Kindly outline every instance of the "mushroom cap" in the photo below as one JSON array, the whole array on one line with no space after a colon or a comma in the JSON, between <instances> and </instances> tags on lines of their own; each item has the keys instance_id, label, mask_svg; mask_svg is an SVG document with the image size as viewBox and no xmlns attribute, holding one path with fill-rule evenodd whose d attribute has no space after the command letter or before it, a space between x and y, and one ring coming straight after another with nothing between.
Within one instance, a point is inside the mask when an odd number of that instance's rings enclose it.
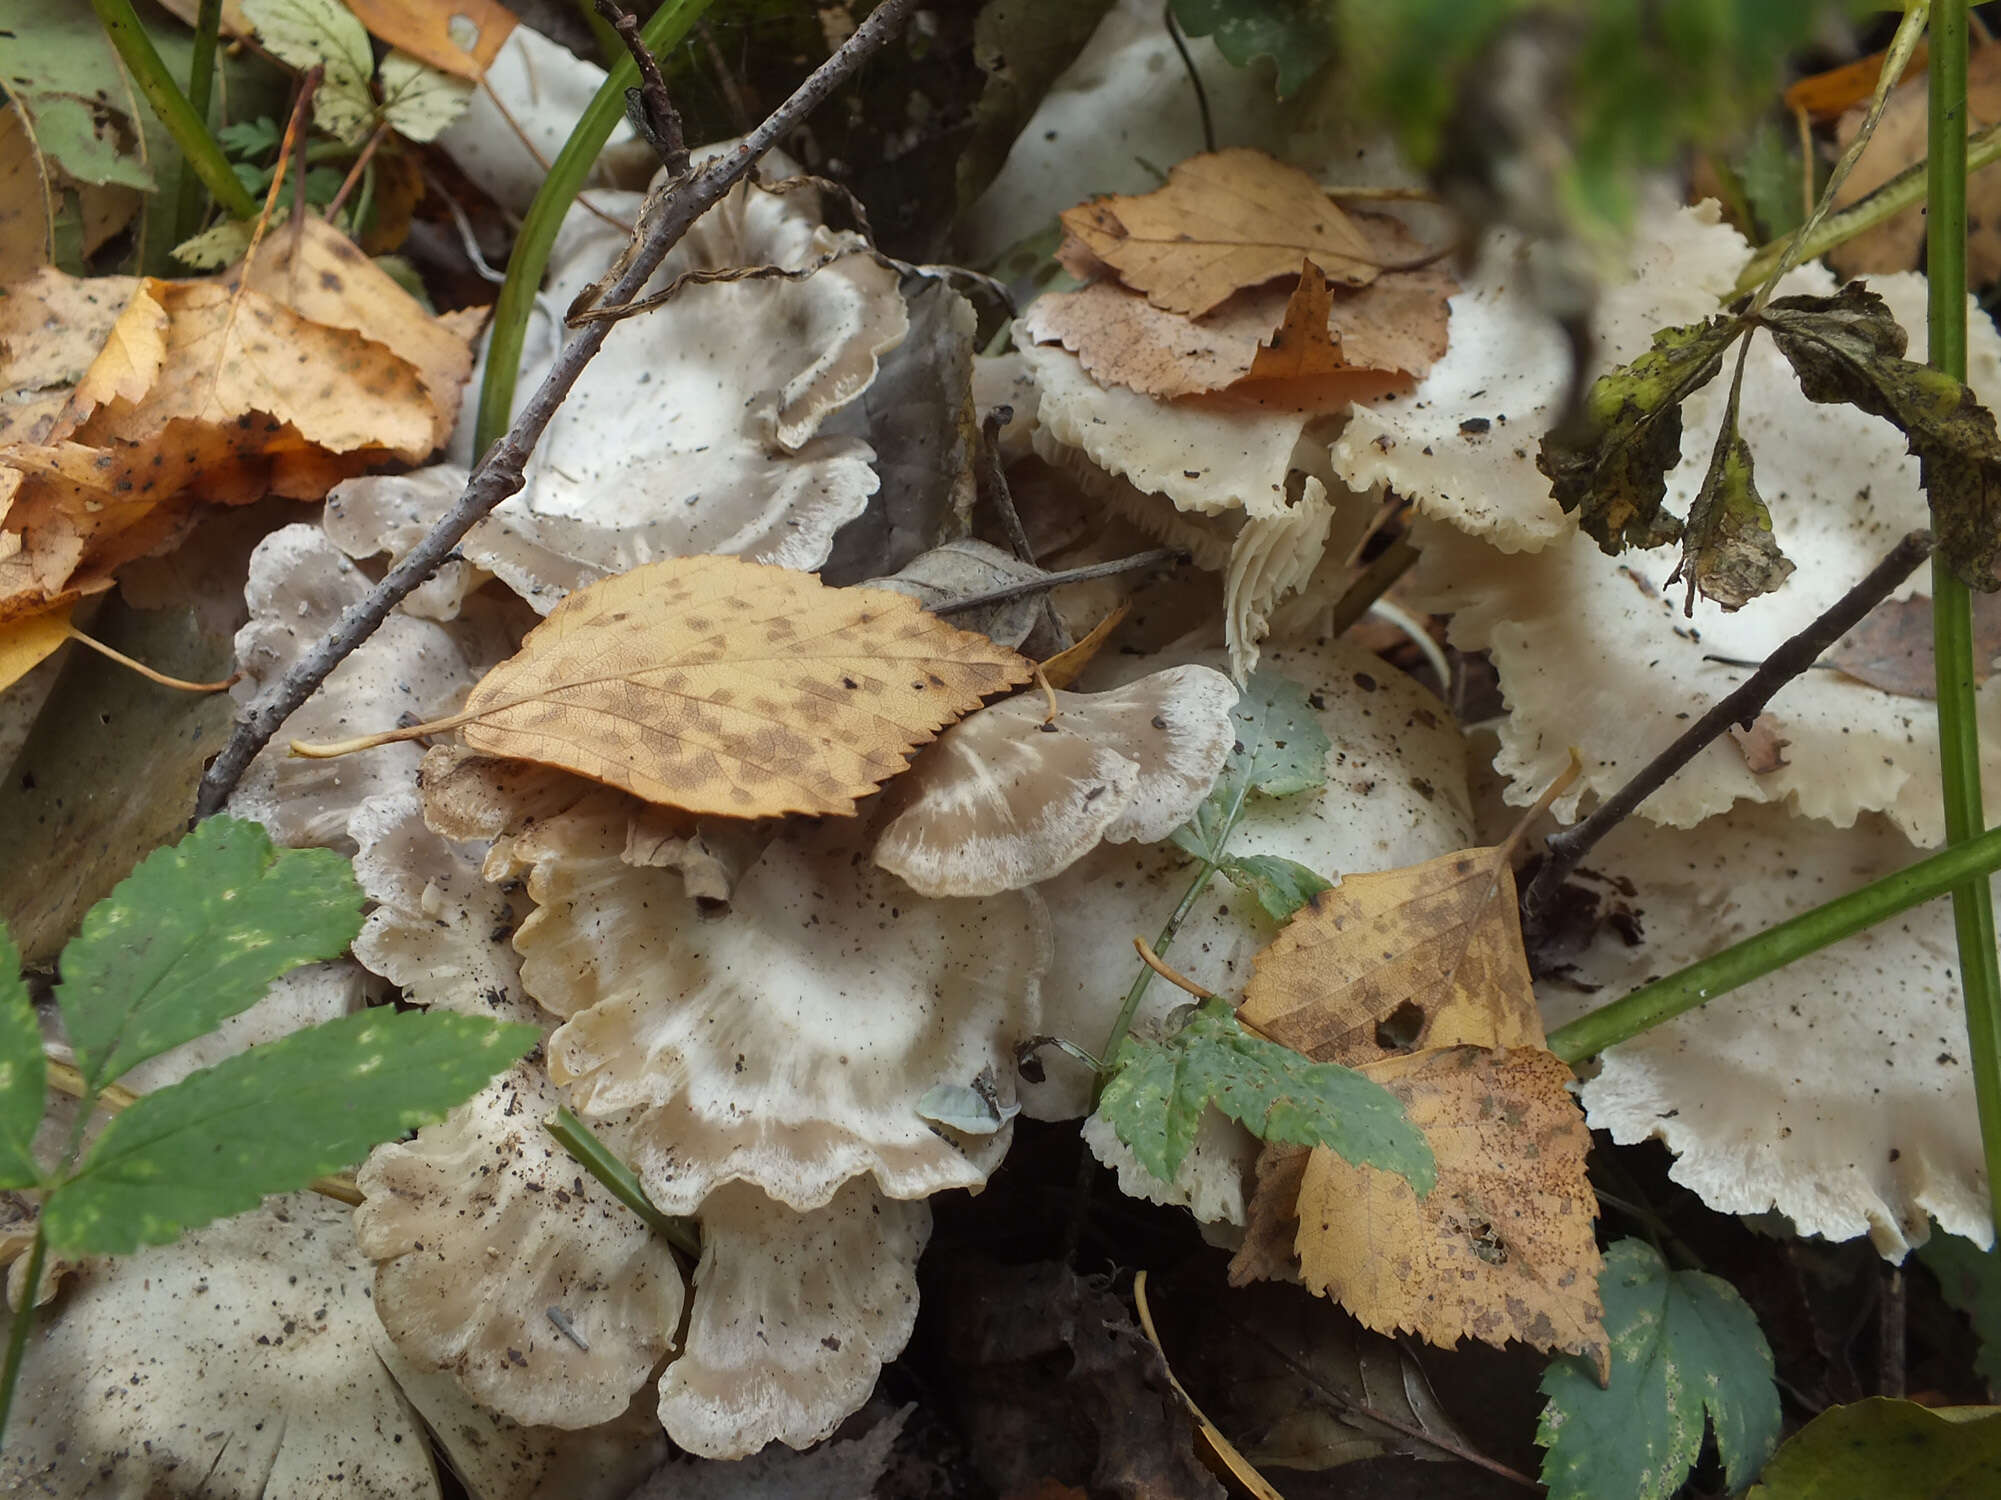
<instances>
[{"instance_id":1,"label":"mushroom cap","mask_svg":"<svg viewBox=\"0 0 2001 1500\"><path fill-rule=\"evenodd\" d=\"M668 1349L681 1315L684 1282L667 1244L564 1151L543 1124L563 1101L538 1063L521 1062L415 1140L377 1147L356 1177L366 1200L353 1215L358 1245L376 1263L374 1309L397 1346L419 1365L452 1370L473 1399L522 1425L581 1428L616 1419ZM566 1320L575 1338L556 1322L552 1308Z\"/></svg>"},{"instance_id":2,"label":"mushroom cap","mask_svg":"<svg viewBox=\"0 0 2001 1500\"><path fill-rule=\"evenodd\" d=\"M1462 740L1448 710L1417 683L1357 645L1339 640L1271 650L1265 666L1306 686L1331 741L1325 790L1276 799L1252 795L1228 848L1235 855L1271 854L1293 859L1327 878L1415 863L1469 845L1472 827ZM1170 845L1131 848L1105 844L1038 889L1048 906L1055 939L1054 956L1043 984L1043 1030L1097 1052L1140 966L1131 939L1153 938L1183 897L1194 872L1187 856ZM1219 994L1237 991L1250 974L1252 958L1274 936L1276 925L1251 895L1217 878L1183 923L1166 960L1182 973ZM1046 1048L1038 1054L1046 1080L1020 1087L1024 1112L1036 1119L1071 1119L1089 1110L1090 1076L1076 1061ZM1090 686L1155 669L1190 654L1167 652L1153 657L1101 659L1084 677ZM1150 985L1138 1016L1152 1029L1187 997L1158 980ZM1199 661L1215 663L1219 653L1193 653Z\"/></svg>"},{"instance_id":3,"label":"mushroom cap","mask_svg":"<svg viewBox=\"0 0 2001 1500\"><path fill-rule=\"evenodd\" d=\"M883 828L874 861L928 896L985 896L1051 879L1099 843L1157 842L1188 820L1214 783L1234 742L1236 689L1227 677L1204 666L1167 668L1101 694L1055 692L1055 718L1046 695L1028 692L969 714L923 752L898 786L913 799Z\"/></svg>"},{"instance_id":4,"label":"mushroom cap","mask_svg":"<svg viewBox=\"0 0 2001 1500\"><path fill-rule=\"evenodd\" d=\"M693 1213L716 1187L741 1179L800 1211L824 1205L848 1178L870 1173L888 1196L907 1199L981 1183L1005 1153L1011 1131L956 1139L921 1117L917 1101L938 1084L969 1083L988 1067L1002 1080L998 1105L1012 1104L1013 1047L1040 1028L1039 984L1048 961L1048 917L1032 891L971 902L922 898L869 862L869 831L852 818L786 828L739 881L727 912L703 919L672 871L626 863L627 817L581 809L541 823L513 843L512 857L538 907L515 935L528 991L547 1009L570 1018L549 1041L550 1072L587 1119L636 1111L620 1139L653 1201L669 1213Z\"/></svg>"},{"instance_id":5,"label":"mushroom cap","mask_svg":"<svg viewBox=\"0 0 2001 1500\"><path fill-rule=\"evenodd\" d=\"M659 1417L677 1445L716 1460L742 1458L775 1441L800 1449L820 1440L868 1400L882 1367L901 1352L914 1327L918 1303L916 1265L931 1231L928 1204L887 1199L866 1183L854 1180L819 1209L797 1214L744 1183L721 1187L701 1207L702 1256L694 1275L693 1305L683 1350L659 1380Z\"/></svg>"},{"instance_id":6,"label":"mushroom cap","mask_svg":"<svg viewBox=\"0 0 2001 1500\"><path fill-rule=\"evenodd\" d=\"M80 1496L200 1494L213 1500L308 1494L338 1500L433 1500L439 1493L423 1428L371 1348L368 1263L355 1247L346 1206L300 1194L273 1198L254 1211L195 1230L172 1244L84 1262L54 1316L28 1342L23 1377L0 1460L0 1489L7 1493Z\"/></svg>"},{"instance_id":7,"label":"mushroom cap","mask_svg":"<svg viewBox=\"0 0 2001 1500\"><path fill-rule=\"evenodd\" d=\"M1451 299L1450 345L1410 394L1355 407L1330 452L1335 476L1356 491L1385 483L1413 501L1420 514L1443 521L1506 552L1536 551L1572 533L1575 524L1561 512L1535 462L1540 439L1561 413L1571 382L1571 341L1536 296L1538 247L1509 230L1491 234L1465 287ZM1657 329L1702 321L1719 311L1752 247L1722 222L1714 200L1685 208L1653 197L1646 202L1631 241L1629 276L1602 288L1591 316L1594 374L1644 353ZM1763 456L1759 481L1768 495ZM1698 451L1690 437L1683 452Z\"/></svg>"},{"instance_id":8,"label":"mushroom cap","mask_svg":"<svg viewBox=\"0 0 2001 1500\"><path fill-rule=\"evenodd\" d=\"M1424 522L1411 602L1451 616L1451 640L1464 650L1490 650L1510 708L1497 765L1511 779L1510 800L1529 804L1580 750L1584 775L1555 807L1570 819L1583 799L1607 797L1683 731L1688 720L1742 682L1753 664L1816 617L1879 560L1898 536L1928 520L1916 466L1896 429L1851 407L1810 404L1770 339L1756 339L1747 360L1740 418L1782 546L1801 565L1779 589L1731 613L1699 600L1693 620L1682 619L1680 591L1664 590L1679 550L1628 551L1615 562L1575 531L1531 557L1506 557L1450 528ZM1788 744L1786 766L1756 774L1733 742L1719 739L1640 807L1644 819L1689 828L1739 801L1788 801L1802 813L1846 825L1864 811L1881 810L1920 845L1942 839L1934 705L1882 691L1834 671L1811 671L1786 685L1767 712ZM1729 381L1721 379L1688 402L1682 464L1669 478L1669 503L1686 502L1706 467ZM1912 335L1912 357L1923 357L1925 282L1907 273L1871 280ZM1970 373L1975 390L2001 397L2001 337L1982 315L1970 320ZM1990 680L1978 694L1989 796L2001 795L2001 684ZM1826 271L1807 267L1787 278L1786 291L1832 292ZM1929 594L1929 573L1921 569L1898 593Z\"/></svg>"},{"instance_id":9,"label":"mushroom cap","mask_svg":"<svg viewBox=\"0 0 2001 1500\"><path fill-rule=\"evenodd\" d=\"M1950 907L1935 901L1853 935L1607 1050L1581 1092L1588 1123L1624 1144L1659 1137L1677 1157L1669 1173L1719 1213L1785 1213L1799 1233L1839 1240L1866 1235L1891 1260L1928 1238L1930 1220L1985 1246L1992 1234ZM1582 994L1574 984L1546 981L1537 987L1545 1018L1555 1027L1616 995L1912 863L1920 852L1881 815L1864 815L1846 829L1775 806L1743 804L1690 830L1666 829L1628 819L1591 852L1591 868L1616 880L1644 935L1638 946L1607 932L1577 958L1574 978L1602 988Z\"/></svg>"}]
</instances>

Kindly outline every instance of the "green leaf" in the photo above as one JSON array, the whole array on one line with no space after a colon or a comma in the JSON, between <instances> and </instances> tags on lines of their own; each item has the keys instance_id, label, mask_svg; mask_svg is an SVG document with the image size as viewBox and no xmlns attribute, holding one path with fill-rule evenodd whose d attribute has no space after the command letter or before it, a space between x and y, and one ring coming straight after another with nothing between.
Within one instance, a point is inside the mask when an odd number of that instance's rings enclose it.
<instances>
[{"instance_id":1,"label":"green leaf","mask_svg":"<svg viewBox=\"0 0 2001 1500\"><path fill-rule=\"evenodd\" d=\"M1681 402L1716 376L1724 353L1744 329L1741 321L1720 316L1704 322L1656 331L1651 351L1597 379L1587 394L1581 420L1544 436L1537 464L1564 511L1578 513L1582 528L1610 555L1630 547L1651 548L1674 542L1682 533L1681 521L1662 510L1667 474L1680 463L1682 435Z\"/></svg>"},{"instance_id":2,"label":"green leaf","mask_svg":"<svg viewBox=\"0 0 2001 1500\"><path fill-rule=\"evenodd\" d=\"M1904 358L1907 338L1882 298L1856 281L1832 297L1799 296L1773 300L1762 319L1799 378L1804 392L1814 402L1851 405L1891 422L1905 434L1909 451L1918 457L1941 555L1968 586L1991 591L2001 586L2001 438L1994 419L1968 387L1944 373Z\"/></svg>"},{"instance_id":3,"label":"green leaf","mask_svg":"<svg viewBox=\"0 0 2001 1500\"><path fill-rule=\"evenodd\" d=\"M267 832L256 823L218 816L202 823L178 845L156 850L85 916L77 937L63 950L57 999L87 1088L96 1092L138 1063L202 1034L256 1002L274 980L302 964L331 958L342 952L361 928L361 895L347 861L330 850L274 850Z\"/></svg>"},{"instance_id":4,"label":"green leaf","mask_svg":"<svg viewBox=\"0 0 2001 1500\"><path fill-rule=\"evenodd\" d=\"M377 1008L308 1028L242 1054L137 1100L108 1124L73 1177L50 1194L43 1215L51 1248L74 1254L125 1254L144 1244L165 1244L186 1230L256 1206L264 1195L301 1189L315 1177L349 1166L374 1145L441 1118L540 1040L536 1027L441 1013L396 1013Z\"/></svg>"},{"instance_id":5,"label":"green leaf","mask_svg":"<svg viewBox=\"0 0 2001 1500\"><path fill-rule=\"evenodd\" d=\"M1302 686L1270 670L1254 672L1233 711L1238 737L1214 786L1192 820L1172 836L1177 846L1209 863L1217 863L1249 791L1276 797L1317 789L1325 783L1325 761L1331 745Z\"/></svg>"},{"instance_id":6,"label":"green leaf","mask_svg":"<svg viewBox=\"0 0 2001 1500\"><path fill-rule=\"evenodd\" d=\"M1397 1097L1363 1075L1336 1064L1312 1062L1296 1051L1246 1033L1226 1001L1206 1000L1182 1029L1160 1043L1127 1036L1121 1045L1097 1110L1149 1171L1171 1183L1193 1143L1203 1109L1212 1106L1269 1142L1328 1146L1353 1164L1374 1166L1404 1176L1421 1196L1436 1182L1434 1157L1421 1132L1407 1121Z\"/></svg>"},{"instance_id":7,"label":"green leaf","mask_svg":"<svg viewBox=\"0 0 2001 1500\"><path fill-rule=\"evenodd\" d=\"M46 0L0 0L0 93L18 103L31 127L36 151L80 183L123 185L148 192L156 185L140 144L138 117L144 112L121 62L87 4L51 4Z\"/></svg>"},{"instance_id":8,"label":"green leaf","mask_svg":"<svg viewBox=\"0 0 2001 1500\"><path fill-rule=\"evenodd\" d=\"M1612 1356L1609 1386L1600 1389L1590 1363L1571 1356L1552 1361L1540 1385L1547 1399L1536 1439L1547 1450L1541 1476L1552 1500L1664 1500L1678 1490L1701 1452L1706 1411L1731 1489L1741 1489L1754 1478L1777 1442L1782 1421L1771 1353L1752 1313L1729 1283L1697 1271L1670 1272L1657 1251L1643 1241L1627 1239L1609 1248L1599 1284Z\"/></svg>"},{"instance_id":9,"label":"green leaf","mask_svg":"<svg viewBox=\"0 0 2001 1500\"><path fill-rule=\"evenodd\" d=\"M1913 1402L1879 1397L1829 1409L1800 1430L1774 1455L1748 1500L1954 1500L1985 1500L2001 1492L2001 1407L1928 1408Z\"/></svg>"},{"instance_id":10,"label":"green leaf","mask_svg":"<svg viewBox=\"0 0 2001 1500\"><path fill-rule=\"evenodd\" d=\"M1223 57L1238 68L1247 67L1260 58L1270 58L1276 67L1277 95L1283 98L1298 90L1331 56L1330 14L1322 0L1172 0L1174 18L1190 37L1210 37Z\"/></svg>"},{"instance_id":11,"label":"green leaf","mask_svg":"<svg viewBox=\"0 0 2001 1500\"><path fill-rule=\"evenodd\" d=\"M1776 590L1795 569L1775 541L1769 511L1755 488L1751 451L1738 432L1734 391L1716 452L1688 515L1681 572L1686 574L1688 606L1697 591L1728 609L1736 609L1756 596Z\"/></svg>"},{"instance_id":12,"label":"green leaf","mask_svg":"<svg viewBox=\"0 0 2001 1500\"><path fill-rule=\"evenodd\" d=\"M1991 1387L2001 1387L2001 1251L1980 1249L1967 1239L1939 1231L1918 1251L1918 1258L1936 1277L1946 1302L1967 1315L1982 1345L1975 1361L1975 1369Z\"/></svg>"},{"instance_id":13,"label":"green leaf","mask_svg":"<svg viewBox=\"0 0 2001 1500\"><path fill-rule=\"evenodd\" d=\"M276 149L282 140L282 132L275 120L267 115L251 121L242 121L220 127L216 133L218 142L230 155L241 158L255 157Z\"/></svg>"},{"instance_id":14,"label":"green leaf","mask_svg":"<svg viewBox=\"0 0 2001 1500\"><path fill-rule=\"evenodd\" d=\"M400 50L390 50L381 63L382 115L394 131L408 140L421 143L433 141L462 114L470 102L475 86L472 82L449 75Z\"/></svg>"},{"instance_id":15,"label":"green leaf","mask_svg":"<svg viewBox=\"0 0 2001 1500\"><path fill-rule=\"evenodd\" d=\"M1768 243L1795 232L1806 216L1801 185L1805 176L1798 133L1792 126L1769 118L1758 121L1733 163L1755 223L1756 238Z\"/></svg>"},{"instance_id":16,"label":"green leaf","mask_svg":"<svg viewBox=\"0 0 2001 1500\"><path fill-rule=\"evenodd\" d=\"M314 121L321 128L351 144L359 144L373 122L374 102L368 86L374 70L373 52L365 27L340 0L242 0L242 9L267 51L301 71L320 64L326 69L314 97Z\"/></svg>"},{"instance_id":17,"label":"green leaf","mask_svg":"<svg viewBox=\"0 0 2001 1500\"><path fill-rule=\"evenodd\" d=\"M1220 862L1221 871L1238 885L1252 893L1267 914L1281 921L1287 920L1318 893L1332 888L1331 883L1306 866L1280 856L1253 855L1244 857L1226 856Z\"/></svg>"},{"instance_id":18,"label":"green leaf","mask_svg":"<svg viewBox=\"0 0 2001 1500\"><path fill-rule=\"evenodd\" d=\"M4 924L0 924L0 1188L9 1189L32 1186L41 1176L32 1147L43 1116L46 1078L42 1038L31 996L20 975L21 956Z\"/></svg>"}]
</instances>

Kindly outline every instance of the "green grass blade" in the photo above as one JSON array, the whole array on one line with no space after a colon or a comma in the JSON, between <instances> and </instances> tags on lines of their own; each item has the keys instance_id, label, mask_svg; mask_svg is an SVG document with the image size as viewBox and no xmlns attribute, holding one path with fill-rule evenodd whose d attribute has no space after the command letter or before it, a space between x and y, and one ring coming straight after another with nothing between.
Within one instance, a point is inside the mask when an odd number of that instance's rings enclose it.
<instances>
[{"instance_id":1,"label":"green grass blade","mask_svg":"<svg viewBox=\"0 0 2001 1500\"><path fill-rule=\"evenodd\" d=\"M195 33L187 93L190 109L195 119L206 124L209 118L223 0L200 0L195 26ZM189 159L184 156L176 200L174 243L179 244L194 236L201 229L205 206L202 195L202 180Z\"/></svg>"},{"instance_id":2,"label":"green grass blade","mask_svg":"<svg viewBox=\"0 0 2001 1500\"><path fill-rule=\"evenodd\" d=\"M41 1174L33 1153L33 1144L43 1116L46 1081L46 1069L41 1032L31 997L20 977L21 954L4 925L0 923L0 1190L34 1186Z\"/></svg>"},{"instance_id":3,"label":"green grass blade","mask_svg":"<svg viewBox=\"0 0 2001 1500\"><path fill-rule=\"evenodd\" d=\"M63 980L56 995L87 1088L94 1093L140 1062L201 1035L257 1002L273 981L297 966L338 956L361 929L361 893L346 859L328 850L276 850L260 824L219 816L200 825L179 844L155 851L90 912L62 955Z\"/></svg>"},{"instance_id":4,"label":"green grass blade","mask_svg":"<svg viewBox=\"0 0 2001 1500\"><path fill-rule=\"evenodd\" d=\"M234 174L214 138L164 64L128 0L90 0L107 35L158 118L172 136L187 162L218 202L237 218L254 218L259 208Z\"/></svg>"},{"instance_id":5,"label":"green grass blade","mask_svg":"<svg viewBox=\"0 0 2001 1500\"><path fill-rule=\"evenodd\" d=\"M620 56L553 162L522 223L494 311L486 368L477 410L473 448L475 460L506 432L512 418L513 403L528 320L560 225L616 123L623 117L625 91L638 83L637 67L629 56ZM640 34L657 57L680 43L713 0L667 0L644 25Z\"/></svg>"},{"instance_id":6,"label":"green grass blade","mask_svg":"<svg viewBox=\"0 0 2001 1500\"><path fill-rule=\"evenodd\" d=\"M1934 8L1929 69L1928 192L1929 363L1961 382L1966 378L1967 0L1941 0ZM1975 839L1984 827L1970 598L1967 588L1941 559L1933 565L1934 644L1944 817L1948 848ZM1952 889L1955 928L1982 1143L1990 1190L1990 1212L2001 1223L2001 964L1989 881L1973 878Z\"/></svg>"},{"instance_id":7,"label":"green grass blade","mask_svg":"<svg viewBox=\"0 0 2001 1500\"><path fill-rule=\"evenodd\" d=\"M42 1218L52 1248L72 1254L126 1254L144 1244L166 1244L188 1229L255 1207L265 1195L304 1188L315 1178L352 1164L372 1146L442 1118L540 1040L536 1027L433 1012L397 1014L379 1008L318 1025L249 1051L139 1099L111 1120L73 1177L50 1194Z\"/></svg>"}]
</instances>

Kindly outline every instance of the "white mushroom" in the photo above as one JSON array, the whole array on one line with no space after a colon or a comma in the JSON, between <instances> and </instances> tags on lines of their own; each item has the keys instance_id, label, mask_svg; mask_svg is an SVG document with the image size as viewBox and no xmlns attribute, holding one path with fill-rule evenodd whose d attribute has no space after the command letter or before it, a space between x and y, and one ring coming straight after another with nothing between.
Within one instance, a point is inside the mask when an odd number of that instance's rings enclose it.
<instances>
[{"instance_id":1,"label":"white mushroom","mask_svg":"<svg viewBox=\"0 0 2001 1500\"><path fill-rule=\"evenodd\" d=\"M1892 1260L1929 1237L1929 1219L1984 1246L1992 1234L1949 904L1941 899L1874 926L1607 1050L1581 1092L1589 1123L1624 1144L1659 1137L1677 1157L1669 1173L1720 1213L1784 1213L1800 1234L1845 1240L1864 1234ZM1638 917L1639 944L1607 932L1577 959L1568 982L1544 981L1537 992L1552 1028L1619 994L1913 862L1921 854L1880 815L1864 815L1846 830L1777 807L1746 804L1685 831L1628 820L1591 852L1590 868L1625 884L1615 898Z\"/></svg>"},{"instance_id":2,"label":"white mushroom","mask_svg":"<svg viewBox=\"0 0 2001 1500\"><path fill-rule=\"evenodd\" d=\"M627 816L583 807L535 826L511 845L537 907L515 936L529 993L568 1022L549 1041L551 1072L586 1118L635 1112L621 1147L664 1212L692 1214L717 1186L741 1179L800 1211L823 1205L849 1177L870 1173L885 1193L902 1199L981 1182L1005 1152L1011 1132L956 1139L921 1118L916 1104L934 1085L970 1082L989 1067L1003 1080L1001 1105L1012 1102L1013 1048L1040 1026L1039 982L1048 960L1047 916L1032 891L977 902L924 899L870 863L868 831L851 819L786 830L740 880L727 913L703 919L673 872L626 863Z\"/></svg>"},{"instance_id":3,"label":"white mushroom","mask_svg":"<svg viewBox=\"0 0 2001 1500\"><path fill-rule=\"evenodd\" d=\"M796 1214L745 1184L722 1187L701 1208L703 1246L685 1348L660 1380L660 1418L677 1445L709 1458L741 1458L775 1441L800 1449L822 1439L868 1399L882 1366L901 1352L914 1327L918 1301L916 1264L930 1233L928 1205L887 1199L864 1182L850 1182L820 1209Z\"/></svg>"},{"instance_id":4,"label":"white mushroom","mask_svg":"<svg viewBox=\"0 0 2001 1500\"><path fill-rule=\"evenodd\" d=\"M923 752L897 788L911 800L882 830L874 860L926 896L985 896L1051 879L1100 843L1157 843L1188 819L1209 791L1234 741L1236 689L1226 676L1204 667L1182 665L1102 693L1022 694L968 715Z\"/></svg>"},{"instance_id":5,"label":"white mushroom","mask_svg":"<svg viewBox=\"0 0 2001 1500\"><path fill-rule=\"evenodd\" d=\"M451 1371L478 1402L521 1424L581 1428L616 1419L671 1345L682 1311L683 1281L668 1246L566 1153L543 1125L562 1100L537 1062L522 1062L413 1141L376 1147L356 1178L366 1200L355 1212L355 1234L361 1250L376 1262L374 1308L399 1348L418 1364Z\"/></svg>"},{"instance_id":6,"label":"white mushroom","mask_svg":"<svg viewBox=\"0 0 2001 1500\"><path fill-rule=\"evenodd\" d=\"M355 1248L346 1207L304 1194L273 1198L254 1211L193 1231L173 1244L83 1264L50 1321L29 1341L22 1382L0 1461L0 1489L9 1494L63 1496L191 1494L222 1500L309 1494L339 1500L430 1500L440 1493L422 1426L371 1348L368 1263Z\"/></svg>"}]
</instances>

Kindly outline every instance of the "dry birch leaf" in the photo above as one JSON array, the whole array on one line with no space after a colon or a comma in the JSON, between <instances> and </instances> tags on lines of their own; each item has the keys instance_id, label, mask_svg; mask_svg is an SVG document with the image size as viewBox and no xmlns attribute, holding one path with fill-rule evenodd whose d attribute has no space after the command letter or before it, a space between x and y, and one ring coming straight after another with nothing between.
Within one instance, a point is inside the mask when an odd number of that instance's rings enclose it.
<instances>
[{"instance_id":1,"label":"dry birch leaf","mask_svg":"<svg viewBox=\"0 0 2001 1500\"><path fill-rule=\"evenodd\" d=\"M1352 1166L1324 1147L1310 1153L1297 1199L1301 1272L1307 1287L1337 1299L1366 1326L1389 1335L1408 1329L1441 1346L1470 1335L1496 1346L1511 1339L1588 1358L1606 1379L1610 1356L1596 1287L1602 1264L1594 1233L1595 1200L1584 1170L1590 1135L1567 1088L1571 1073L1560 1060L1536 1047L1495 1051L1465 1045L1383 1060L1361 1070L1397 1095L1434 1150L1437 1184L1423 1200L1396 1174Z\"/></svg>"},{"instance_id":2,"label":"dry birch leaf","mask_svg":"<svg viewBox=\"0 0 2001 1500\"><path fill-rule=\"evenodd\" d=\"M1065 211L1061 218L1068 235L1159 308L1200 317L1237 291L1296 273L1300 260L1310 257L1335 281L1362 286L1376 276L1380 258L1368 239L1309 175L1254 149L1237 148L1188 158L1172 169L1166 185L1150 195L1102 197Z\"/></svg>"},{"instance_id":3,"label":"dry birch leaf","mask_svg":"<svg viewBox=\"0 0 2001 1500\"><path fill-rule=\"evenodd\" d=\"M736 817L853 813L855 800L905 768L907 752L989 695L1028 679L1032 668L1016 653L922 612L912 599L880 589L829 589L811 575L717 555L651 563L573 592L524 639L521 651L478 682L458 716L337 745L292 748L300 754L335 754L458 727L467 746L483 754L558 766L664 805Z\"/></svg>"},{"instance_id":4,"label":"dry birch leaf","mask_svg":"<svg viewBox=\"0 0 2001 1500\"><path fill-rule=\"evenodd\" d=\"M1346 876L1339 885L1314 897L1258 956L1240 1014L1263 1034L1312 1058L1353 1067L1418 1049L1467 1044L1486 1047L1541 1046L1543 1034L1520 934L1515 883L1502 846L1456 852L1407 868Z\"/></svg>"}]
</instances>

